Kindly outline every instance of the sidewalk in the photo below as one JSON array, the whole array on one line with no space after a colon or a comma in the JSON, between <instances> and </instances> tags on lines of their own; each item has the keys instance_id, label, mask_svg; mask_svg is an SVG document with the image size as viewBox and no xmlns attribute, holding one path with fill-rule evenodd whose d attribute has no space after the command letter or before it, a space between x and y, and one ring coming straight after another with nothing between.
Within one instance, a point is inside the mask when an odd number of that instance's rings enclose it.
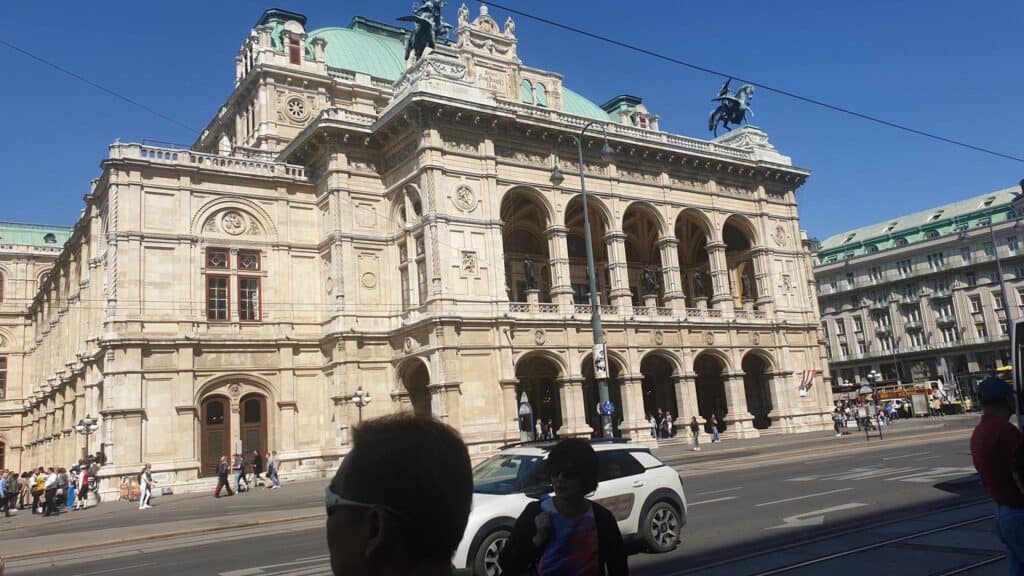
<instances>
[{"instance_id":1,"label":"sidewalk","mask_svg":"<svg viewBox=\"0 0 1024 576\"><path fill-rule=\"evenodd\" d=\"M65 512L54 518L30 514L29 510L19 511L13 518L0 518L0 557L12 559L163 537L210 532L242 527L266 525L323 516L323 480L283 483L280 491L257 488L245 493L214 499L210 493L193 493L169 496L154 496L151 509L139 510L136 502L109 501L83 511Z\"/></svg>"},{"instance_id":2,"label":"sidewalk","mask_svg":"<svg viewBox=\"0 0 1024 576\"><path fill-rule=\"evenodd\" d=\"M899 420L883 429L883 439L879 440L877 430L872 432L869 439L865 440L864 432L852 427L846 436L836 437L831 428L825 431L786 435L772 435L753 439L739 440L725 438L718 444L711 443L708 435L702 435L701 451L695 453L689 444L678 443L674 438L670 443L655 448L651 451L669 465L685 465L689 468L712 462L725 463L731 460L742 461L751 459L780 458L818 451L824 448L831 452L838 450L859 450L886 446L914 440L926 440L932 437L939 439L947 433L951 436L969 434L978 421L978 413L937 418L925 418L910 420Z\"/></svg>"}]
</instances>

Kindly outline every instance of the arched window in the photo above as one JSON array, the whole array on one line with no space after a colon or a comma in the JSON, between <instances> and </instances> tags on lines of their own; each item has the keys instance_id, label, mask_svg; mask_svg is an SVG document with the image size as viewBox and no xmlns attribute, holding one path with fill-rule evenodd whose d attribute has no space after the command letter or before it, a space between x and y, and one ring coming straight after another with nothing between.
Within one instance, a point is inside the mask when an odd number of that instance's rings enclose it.
<instances>
[{"instance_id":1,"label":"arched window","mask_svg":"<svg viewBox=\"0 0 1024 576\"><path fill-rule=\"evenodd\" d=\"M243 417L243 421L246 423L259 423L261 420L260 402L258 398L250 398L244 402Z\"/></svg>"},{"instance_id":2,"label":"arched window","mask_svg":"<svg viewBox=\"0 0 1024 576\"><path fill-rule=\"evenodd\" d=\"M52 244L57 242L56 238L54 234L52 233L48 233L44 235L44 242L48 244Z\"/></svg>"},{"instance_id":3,"label":"arched window","mask_svg":"<svg viewBox=\"0 0 1024 576\"><path fill-rule=\"evenodd\" d=\"M905 238L899 238L895 240L895 245L899 247L906 246L908 245L908 240Z\"/></svg>"},{"instance_id":4,"label":"arched window","mask_svg":"<svg viewBox=\"0 0 1024 576\"><path fill-rule=\"evenodd\" d=\"M529 104L534 104L534 95L533 86L531 82L524 78L521 82L521 98L522 102Z\"/></svg>"},{"instance_id":5,"label":"arched window","mask_svg":"<svg viewBox=\"0 0 1024 576\"><path fill-rule=\"evenodd\" d=\"M545 107L549 104L547 104L546 90L544 85L540 83L536 83L534 90L536 103L539 106Z\"/></svg>"},{"instance_id":6,"label":"arched window","mask_svg":"<svg viewBox=\"0 0 1024 576\"><path fill-rule=\"evenodd\" d=\"M224 406L223 402L210 402L206 408L206 425L216 425L224 423Z\"/></svg>"}]
</instances>

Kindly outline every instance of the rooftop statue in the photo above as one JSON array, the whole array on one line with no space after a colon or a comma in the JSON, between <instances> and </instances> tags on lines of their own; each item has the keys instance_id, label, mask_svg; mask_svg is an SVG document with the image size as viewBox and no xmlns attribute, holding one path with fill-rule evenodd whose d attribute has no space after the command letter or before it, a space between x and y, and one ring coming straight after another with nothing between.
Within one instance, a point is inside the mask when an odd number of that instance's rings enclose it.
<instances>
[{"instance_id":1,"label":"rooftop statue","mask_svg":"<svg viewBox=\"0 0 1024 576\"><path fill-rule=\"evenodd\" d=\"M708 127L716 137L719 123L727 130L731 129L730 124L738 125L748 120L746 115L753 116L753 112L749 105L754 93L754 87L749 84L742 85L735 93L729 93L730 78L725 81L720 89L717 97L711 100L719 102L719 104L710 115Z\"/></svg>"},{"instance_id":2,"label":"rooftop statue","mask_svg":"<svg viewBox=\"0 0 1024 576\"><path fill-rule=\"evenodd\" d=\"M413 15L398 18L399 21L406 21L415 23L415 29L407 39L405 57L407 61L410 54L414 53L417 60L421 57L427 46L434 49L436 40L447 40L452 26L444 21L442 15L442 8L447 4L442 0L421 0L421 4L412 6Z\"/></svg>"}]
</instances>

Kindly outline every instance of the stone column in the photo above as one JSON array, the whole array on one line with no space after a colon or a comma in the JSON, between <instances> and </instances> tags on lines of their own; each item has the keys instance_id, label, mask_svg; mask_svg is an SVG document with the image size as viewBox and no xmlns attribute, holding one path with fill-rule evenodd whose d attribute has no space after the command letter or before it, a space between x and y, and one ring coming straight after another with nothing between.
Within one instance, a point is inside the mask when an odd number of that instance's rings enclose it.
<instances>
[{"instance_id":1,"label":"stone column","mask_svg":"<svg viewBox=\"0 0 1024 576\"><path fill-rule=\"evenodd\" d=\"M623 422L620 426L620 431L623 437L629 437L635 442L643 442L651 440L649 432L650 426L645 417L642 387L642 375L630 375L622 378L621 390Z\"/></svg>"},{"instance_id":2,"label":"stone column","mask_svg":"<svg viewBox=\"0 0 1024 576\"><path fill-rule=\"evenodd\" d=\"M674 237L665 237L658 240L657 244L661 253L662 269L662 280L665 306L670 308L679 309L685 308L685 286L681 275L678 257L678 239Z\"/></svg>"},{"instance_id":3,"label":"stone column","mask_svg":"<svg viewBox=\"0 0 1024 576\"><path fill-rule=\"evenodd\" d=\"M726 375L725 388L728 412L724 418L729 433L738 439L755 438L759 437L759 431L753 427L753 416L749 413L746 401L743 377L742 373Z\"/></svg>"},{"instance_id":4,"label":"stone column","mask_svg":"<svg viewBox=\"0 0 1024 576\"><path fill-rule=\"evenodd\" d=\"M571 309L573 302L569 261L568 257L567 238L568 230L564 225L556 224L547 228L546 233L549 249L549 266L551 291L550 296L552 302Z\"/></svg>"},{"instance_id":5,"label":"stone column","mask_svg":"<svg viewBox=\"0 0 1024 576\"><path fill-rule=\"evenodd\" d=\"M711 306L722 310L726 313L731 313L733 309L733 300L729 289L728 268L726 257L726 245L719 241L708 241L707 250L709 256L711 289L712 293Z\"/></svg>"},{"instance_id":6,"label":"stone column","mask_svg":"<svg viewBox=\"0 0 1024 576\"><path fill-rule=\"evenodd\" d=\"M766 374L769 379L769 388L771 396L772 408L768 415L772 422L772 428L777 427L786 432L793 432L791 419L792 411L789 396L790 392L789 385L793 371L779 371Z\"/></svg>"},{"instance_id":7,"label":"stone column","mask_svg":"<svg viewBox=\"0 0 1024 576\"><path fill-rule=\"evenodd\" d=\"M518 379L514 378L509 378L500 380L501 394L501 407L499 411L502 415L503 425L502 430L504 442L513 442L517 441L519 437L518 418L518 402L516 392L516 387L518 384Z\"/></svg>"},{"instance_id":8,"label":"stone column","mask_svg":"<svg viewBox=\"0 0 1024 576\"><path fill-rule=\"evenodd\" d=\"M584 381L582 376L558 379L563 415L563 421L562 426L557 432L560 437L570 437L574 436L589 437L592 431L587 423L582 386Z\"/></svg>"},{"instance_id":9,"label":"stone column","mask_svg":"<svg viewBox=\"0 0 1024 576\"><path fill-rule=\"evenodd\" d=\"M676 436L681 436L686 439L686 442L692 444L692 436L689 430L689 425L692 417L696 417L699 423L703 426L705 422L699 412L696 390L696 376L693 372L673 376L678 414L677 425L679 431Z\"/></svg>"},{"instance_id":10,"label":"stone column","mask_svg":"<svg viewBox=\"0 0 1024 576\"><path fill-rule=\"evenodd\" d=\"M610 282L609 291L611 305L621 308L629 308L634 305L629 288L628 269L628 264L625 252L625 244L626 236L624 232L616 230L606 233L604 239L608 256L608 262Z\"/></svg>"},{"instance_id":11,"label":"stone column","mask_svg":"<svg viewBox=\"0 0 1024 576\"><path fill-rule=\"evenodd\" d=\"M771 278L771 274L770 257L768 249L761 247L756 247L751 251L752 255L752 264L754 267L754 274L757 293L756 305L758 310L771 315L774 306L773 289Z\"/></svg>"}]
</instances>

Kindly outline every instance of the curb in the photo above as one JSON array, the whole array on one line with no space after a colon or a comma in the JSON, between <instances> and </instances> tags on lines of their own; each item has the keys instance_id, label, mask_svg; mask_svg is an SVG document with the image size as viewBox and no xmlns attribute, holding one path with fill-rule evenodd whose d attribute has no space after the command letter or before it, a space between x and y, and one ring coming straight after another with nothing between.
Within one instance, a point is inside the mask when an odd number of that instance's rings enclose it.
<instances>
[{"instance_id":1,"label":"curb","mask_svg":"<svg viewBox=\"0 0 1024 576\"><path fill-rule=\"evenodd\" d=\"M30 552L3 556L3 561L19 560L64 554L79 551L154 540L218 532L237 529L281 524L324 517L322 512L321 512L276 519L244 521L229 525L189 529L163 533L113 539L103 542L84 544L49 550L42 552Z\"/></svg>"}]
</instances>

